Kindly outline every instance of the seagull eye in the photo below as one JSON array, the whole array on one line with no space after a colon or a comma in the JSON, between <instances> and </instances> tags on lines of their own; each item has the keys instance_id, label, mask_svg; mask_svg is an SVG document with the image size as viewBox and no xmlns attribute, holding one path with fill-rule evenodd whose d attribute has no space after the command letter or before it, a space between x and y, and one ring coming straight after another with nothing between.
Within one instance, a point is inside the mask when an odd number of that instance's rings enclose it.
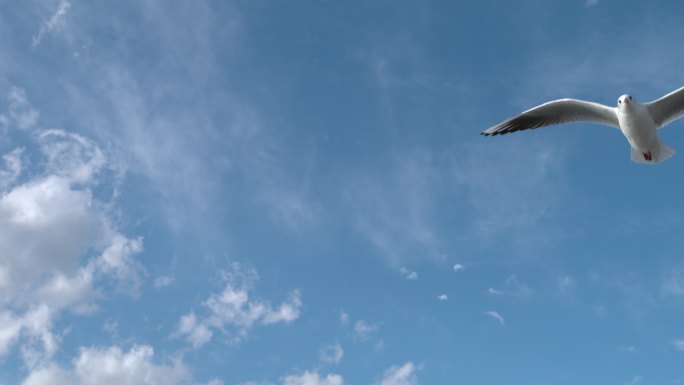
<instances>
[{"instance_id":1,"label":"seagull eye","mask_svg":"<svg viewBox=\"0 0 684 385\"><path fill-rule=\"evenodd\" d=\"M622 102L621 98L619 101L619 104L623 103Z\"/></svg>"},{"instance_id":2,"label":"seagull eye","mask_svg":"<svg viewBox=\"0 0 684 385\"><path fill-rule=\"evenodd\" d=\"M629 99L632 100L632 98L633 97L629 96Z\"/></svg>"}]
</instances>

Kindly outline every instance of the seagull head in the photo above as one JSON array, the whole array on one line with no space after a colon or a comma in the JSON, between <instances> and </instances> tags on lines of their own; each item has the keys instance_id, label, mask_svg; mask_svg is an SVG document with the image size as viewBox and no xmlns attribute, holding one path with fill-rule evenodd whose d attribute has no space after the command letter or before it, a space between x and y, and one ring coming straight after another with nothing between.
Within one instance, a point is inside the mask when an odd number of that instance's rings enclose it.
<instances>
[{"instance_id":1,"label":"seagull head","mask_svg":"<svg viewBox=\"0 0 684 385\"><path fill-rule=\"evenodd\" d=\"M626 107L632 105L635 101L631 95L629 95L625 94L625 95L620 96L618 100L618 107Z\"/></svg>"}]
</instances>

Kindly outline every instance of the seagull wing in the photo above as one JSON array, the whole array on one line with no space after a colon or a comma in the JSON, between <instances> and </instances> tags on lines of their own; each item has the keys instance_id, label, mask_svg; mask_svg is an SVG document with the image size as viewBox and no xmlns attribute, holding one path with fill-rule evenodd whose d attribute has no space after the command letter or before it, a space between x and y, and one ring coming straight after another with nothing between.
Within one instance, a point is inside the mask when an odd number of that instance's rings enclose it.
<instances>
[{"instance_id":1,"label":"seagull wing","mask_svg":"<svg viewBox=\"0 0 684 385\"><path fill-rule=\"evenodd\" d=\"M485 130L481 135L490 136L500 135L528 129L533 129L553 125L574 122L591 122L614 127L619 128L616 108L609 107L601 104L573 99L562 99L551 101L535 107Z\"/></svg>"},{"instance_id":2,"label":"seagull wing","mask_svg":"<svg viewBox=\"0 0 684 385\"><path fill-rule=\"evenodd\" d=\"M677 119L684 115L684 86L664 96L659 99L646 104L650 111L654 121L657 127L660 128Z\"/></svg>"}]
</instances>

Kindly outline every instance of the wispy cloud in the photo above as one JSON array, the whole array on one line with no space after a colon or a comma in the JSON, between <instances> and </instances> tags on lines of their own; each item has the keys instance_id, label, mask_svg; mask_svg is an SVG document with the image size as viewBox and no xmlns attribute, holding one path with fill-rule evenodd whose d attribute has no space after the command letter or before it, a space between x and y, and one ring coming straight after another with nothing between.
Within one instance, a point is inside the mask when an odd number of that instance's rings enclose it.
<instances>
[{"instance_id":1,"label":"wispy cloud","mask_svg":"<svg viewBox=\"0 0 684 385\"><path fill-rule=\"evenodd\" d=\"M417 280L418 278L418 273L415 271L410 270L406 268L401 268L400 272L403 275L409 280Z\"/></svg>"},{"instance_id":2,"label":"wispy cloud","mask_svg":"<svg viewBox=\"0 0 684 385\"><path fill-rule=\"evenodd\" d=\"M153 286L156 288L162 288L170 286L176 281L173 277L163 275L158 277L154 279Z\"/></svg>"},{"instance_id":3,"label":"wispy cloud","mask_svg":"<svg viewBox=\"0 0 684 385\"><path fill-rule=\"evenodd\" d=\"M326 346L320 349L319 354L319 361L326 364L339 364L343 357L344 351L341 345L337 341L336 343Z\"/></svg>"},{"instance_id":4,"label":"wispy cloud","mask_svg":"<svg viewBox=\"0 0 684 385\"><path fill-rule=\"evenodd\" d=\"M454 272L458 272L463 270L466 268L462 265L463 264L457 263L453 265L453 270Z\"/></svg>"},{"instance_id":5,"label":"wispy cloud","mask_svg":"<svg viewBox=\"0 0 684 385\"><path fill-rule=\"evenodd\" d=\"M416 373L420 368L412 362L408 362L400 366L393 366L386 370L381 380L374 385L417 385L418 383Z\"/></svg>"},{"instance_id":6,"label":"wispy cloud","mask_svg":"<svg viewBox=\"0 0 684 385\"><path fill-rule=\"evenodd\" d=\"M494 295L501 295L506 294L501 290L495 289L490 287L489 289L488 287L488 293Z\"/></svg>"},{"instance_id":7,"label":"wispy cloud","mask_svg":"<svg viewBox=\"0 0 684 385\"><path fill-rule=\"evenodd\" d=\"M378 330L379 326L375 324L371 324L363 320L358 320L354 326L353 335L355 340L362 341L366 341L370 339Z\"/></svg>"},{"instance_id":8,"label":"wispy cloud","mask_svg":"<svg viewBox=\"0 0 684 385\"><path fill-rule=\"evenodd\" d=\"M585 2L585 6L588 7L592 7L598 4L599 2L599 0L586 0Z\"/></svg>"},{"instance_id":9,"label":"wispy cloud","mask_svg":"<svg viewBox=\"0 0 684 385\"><path fill-rule=\"evenodd\" d=\"M353 223L356 228L381 254L392 265L408 262L415 258L433 258L439 255L440 242L434 217L437 208L435 202L439 193L437 187L441 179L431 152L418 150L393 159L391 168L378 176L363 170L355 174L346 181L343 191L349 205Z\"/></svg>"},{"instance_id":10,"label":"wispy cloud","mask_svg":"<svg viewBox=\"0 0 684 385\"><path fill-rule=\"evenodd\" d=\"M61 0L56 11L52 15L51 17L42 24L37 34L33 37L32 44L34 48L38 46L41 42L44 36L44 35L58 31L63 27L65 23L65 19L71 7L71 3L67 0Z\"/></svg>"},{"instance_id":11,"label":"wispy cloud","mask_svg":"<svg viewBox=\"0 0 684 385\"><path fill-rule=\"evenodd\" d=\"M678 351L683 352L684 352L684 339L679 339L681 340L677 340L673 341L673 345Z\"/></svg>"},{"instance_id":12,"label":"wispy cloud","mask_svg":"<svg viewBox=\"0 0 684 385\"><path fill-rule=\"evenodd\" d=\"M442 294L438 296L437 299L441 301L445 301L449 299L448 298L447 294Z\"/></svg>"},{"instance_id":13,"label":"wispy cloud","mask_svg":"<svg viewBox=\"0 0 684 385\"><path fill-rule=\"evenodd\" d=\"M496 320L502 325L506 324L504 319L498 312L494 311L485 311L484 314Z\"/></svg>"}]
</instances>

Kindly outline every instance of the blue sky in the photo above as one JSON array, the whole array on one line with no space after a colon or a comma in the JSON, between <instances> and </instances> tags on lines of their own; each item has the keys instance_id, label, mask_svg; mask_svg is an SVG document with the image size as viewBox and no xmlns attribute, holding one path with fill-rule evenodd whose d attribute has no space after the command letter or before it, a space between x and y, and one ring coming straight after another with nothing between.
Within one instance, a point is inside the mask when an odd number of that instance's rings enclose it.
<instances>
[{"instance_id":1,"label":"blue sky","mask_svg":"<svg viewBox=\"0 0 684 385\"><path fill-rule=\"evenodd\" d=\"M654 167L631 163L627 141L614 129L578 124L491 138L478 135L485 128L548 99L575 97L613 105L624 92L646 102L682 86L682 2L546 1L194 1L190 2L35 0L0 4L0 384L366 385L487 384L680 384L684 379L684 283L681 154ZM684 123L676 122L660 133L670 147L684 151Z\"/></svg>"}]
</instances>

